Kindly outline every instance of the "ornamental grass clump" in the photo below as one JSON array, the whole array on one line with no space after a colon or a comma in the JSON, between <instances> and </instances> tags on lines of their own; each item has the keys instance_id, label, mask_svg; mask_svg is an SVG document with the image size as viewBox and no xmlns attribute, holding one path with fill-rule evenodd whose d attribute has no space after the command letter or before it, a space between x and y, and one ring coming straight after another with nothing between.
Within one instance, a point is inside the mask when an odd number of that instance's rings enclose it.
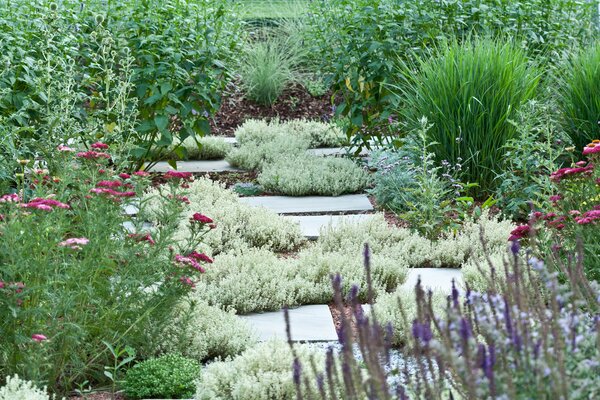
<instances>
[{"instance_id":1,"label":"ornamental grass clump","mask_svg":"<svg viewBox=\"0 0 600 400\"><path fill-rule=\"evenodd\" d=\"M577 263L570 265L560 264L549 268L539 259L522 254L518 243L514 241L503 265L490 265L485 292L459 291L454 284L441 313L430 291L426 292L419 281L415 287L416 313L408 313L403 302L398 303L407 344L400 350L400 357L394 357L391 351L394 329L390 324L382 327L376 309L367 317L357 303L358 287L354 288L345 303L341 293L341 279L339 275L333 278L336 304L342 315L340 334L341 352L331 350L327 353L324 373L315 368L315 363L305 363L296 357L290 369L294 377L297 399L375 398L380 399L517 398L587 399L600 396L600 381L596 378L600 372L600 286L586 279L579 254ZM556 267L569 278L562 283L558 280L558 273L551 271ZM370 252L365 248L365 267L369 277ZM343 311L346 303L354 313L347 317ZM499 273L507 276L506 280L495 279ZM368 299L372 299L371 288L367 286ZM316 378L307 377L304 371L310 371ZM351 321L358 332L352 334Z\"/></svg>"},{"instance_id":2,"label":"ornamental grass clump","mask_svg":"<svg viewBox=\"0 0 600 400\"><path fill-rule=\"evenodd\" d=\"M528 239L535 231L539 239L551 249L545 256L553 256L561 258L569 257L575 250L578 238L583 238L586 243L583 250L585 256L584 261L584 269L588 277L593 280L600 281L600 231L598 227L600 220L600 140L594 140L585 146L582 153L585 159L568 167L562 168L550 174L550 179L553 184L554 194L548 198L549 207L544 210L533 210L529 223L515 228L511 233L510 240Z\"/></svg>"},{"instance_id":3,"label":"ornamental grass clump","mask_svg":"<svg viewBox=\"0 0 600 400\"><path fill-rule=\"evenodd\" d=\"M151 183L146 172L120 173L109 164L112 156L106 143L94 143L89 151L76 153L61 145L54 155L55 170L34 167L21 175L14 192L0 196L0 334L0 376L18 374L24 379L46 384L52 393L66 393L86 381L99 385L105 384L101 370L113 362L107 344L113 347L129 345L140 354L153 354L152 337L169 324L171 310L197 284L208 265L207 257L197 251L210 229L209 218L198 213L185 222L190 232L186 240L177 242L174 238L185 202L185 188L192 177L182 173L169 173L164 176L167 189L154 193L156 226L149 230L143 224L148 211L146 201L137 202L138 218L134 219L123 212L123 207L143 195Z\"/></svg>"},{"instance_id":4,"label":"ornamental grass clump","mask_svg":"<svg viewBox=\"0 0 600 400\"><path fill-rule=\"evenodd\" d=\"M496 175L503 171L504 155L500 150L508 141L516 137L517 129L509 120L515 118L520 108L535 95L540 75L538 68L527 60L525 52L512 43L485 39L473 39L460 44L455 41L443 47L438 55L428 58L421 58L416 66L402 66L402 80L397 89L402 97L402 108L398 111L410 131L419 129L422 116L433 125L427 132L428 143L433 143L432 150L438 163L445 160L452 165L461 164L460 180L464 182L477 183L480 195L491 194L498 184L495 180Z\"/></svg>"},{"instance_id":5,"label":"ornamental grass clump","mask_svg":"<svg viewBox=\"0 0 600 400\"><path fill-rule=\"evenodd\" d=\"M584 47L572 55L556 73L557 87L557 98L562 125L578 148L585 146L588 142L600 136L600 127L598 123L600 119L600 99L597 94L600 90L600 44L596 43L593 45Z\"/></svg>"}]
</instances>

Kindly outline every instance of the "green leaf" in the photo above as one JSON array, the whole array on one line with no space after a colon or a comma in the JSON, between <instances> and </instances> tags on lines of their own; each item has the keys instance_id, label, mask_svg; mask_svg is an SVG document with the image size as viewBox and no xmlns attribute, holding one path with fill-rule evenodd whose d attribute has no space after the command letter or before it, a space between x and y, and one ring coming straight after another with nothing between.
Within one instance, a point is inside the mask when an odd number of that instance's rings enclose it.
<instances>
[{"instance_id":1,"label":"green leaf","mask_svg":"<svg viewBox=\"0 0 600 400\"><path fill-rule=\"evenodd\" d=\"M162 132L166 131L168 126L169 120L168 116L164 115L160 114L162 115L156 115L154 118L154 122L157 128L160 132Z\"/></svg>"}]
</instances>

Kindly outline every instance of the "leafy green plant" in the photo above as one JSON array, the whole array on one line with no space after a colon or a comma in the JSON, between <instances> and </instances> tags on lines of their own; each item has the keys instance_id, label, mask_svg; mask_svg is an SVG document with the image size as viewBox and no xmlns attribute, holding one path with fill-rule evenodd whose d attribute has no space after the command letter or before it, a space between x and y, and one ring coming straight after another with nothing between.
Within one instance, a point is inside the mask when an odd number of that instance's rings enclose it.
<instances>
[{"instance_id":1,"label":"leafy green plant","mask_svg":"<svg viewBox=\"0 0 600 400\"><path fill-rule=\"evenodd\" d=\"M105 143L95 143L92 150L75 153L64 145L53 155L54 163L59 169L50 170L31 166L32 160L21 160L17 191L0 197L0 266L0 333L4 339L0 342L0 374L5 375L17 373L24 379L47 383L53 393L69 392L76 384L87 380L102 385L104 366L111 364L112 380L118 381L114 368L119 369L123 360L122 348L108 348L105 343L128 343L140 354L153 353L149 339L169 321L171 310L198 280L203 268L188 256L196 250L210 230L205 218L195 217L187 221L189 233L183 242L175 240L184 204L180 179L190 179L184 174L171 173L166 175L168 189L155 193L153 220L155 227L151 230L143 227L143 221L149 220L148 202L138 202L138 221L124 214L122 206L143 195L151 184L146 172L127 174L109 167L110 157ZM134 225L134 233L126 227L127 223Z\"/></svg>"},{"instance_id":2,"label":"leafy green plant","mask_svg":"<svg viewBox=\"0 0 600 400\"><path fill-rule=\"evenodd\" d=\"M104 368L104 375L111 381L111 396L114 400L117 389L117 386L123 383L123 381L119 379L122 370L126 369L130 363L132 363L135 358L135 350L129 346L121 347L120 345L114 346L104 340L103 342L109 351L113 359L113 364Z\"/></svg>"},{"instance_id":3,"label":"leafy green plant","mask_svg":"<svg viewBox=\"0 0 600 400\"><path fill-rule=\"evenodd\" d=\"M522 106L535 95L539 79L539 70L529 62L524 52L511 43L482 39L463 43L453 42L442 48L439 55L420 59L416 70L405 65L402 70L404 82L398 88L405 104L399 111L409 131L420 128L423 115L433 125L427 132L428 143L435 143L431 148L438 163L445 160L453 164L463 164L459 176L462 181L477 182L480 197L491 194L497 185L495 175L503 171L505 161L503 153L499 150L510 140L517 136L517 129L509 120L514 119Z\"/></svg>"},{"instance_id":4,"label":"leafy green plant","mask_svg":"<svg viewBox=\"0 0 600 400\"><path fill-rule=\"evenodd\" d=\"M264 193L263 189L258 185L251 183L237 183L233 186L232 190L236 193L241 196L256 196Z\"/></svg>"},{"instance_id":5,"label":"leafy green plant","mask_svg":"<svg viewBox=\"0 0 600 400\"><path fill-rule=\"evenodd\" d=\"M592 46L587 46L572 54L562 67L557 69L556 74L557 96L563 128L569 135L577 148L581 148L593 139L600 137L600 99L597 94L600 90L600 44L596 43Z\"/></svg>"},{"instance_id":6,"label":"leafy green plant","mask_svg":"<svg viewBox=\"0 0 600 400\"><path fill-rule=\"evenodd\" d=\"M124 390L128 397L135 399L150 398L188 398L192 397L195 391L195 381L198 377L200 372L200 365L195 361L176 354L168 354L157 358L147 360L137 364L127 371L124 383L123 384Z\"/></svg>"}]
</instances>

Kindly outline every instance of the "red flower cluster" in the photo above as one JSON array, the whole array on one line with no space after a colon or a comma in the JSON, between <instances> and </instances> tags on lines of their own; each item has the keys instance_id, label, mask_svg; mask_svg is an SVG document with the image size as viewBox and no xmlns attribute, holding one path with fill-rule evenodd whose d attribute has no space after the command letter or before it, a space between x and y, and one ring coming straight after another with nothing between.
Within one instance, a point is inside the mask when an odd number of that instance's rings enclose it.
<instances>
[{"instance_id":1,"label":"red flower cluster","mask_svg":"<svg viewBox=\"0 0 600 400\"><path fill-rule=\"evenodd\" d=\"M7 194L0 197L0 203L13 203L20 202L21 200L20 196L14 193L12 194Z\"/></svg>"},{"instance_id":2,"label":"red flower cluster","mask_svg":"<svg viewBox=\"0 0 600 400\"><path fill-rule=\"evenodd\" d=\"M210 218L200 213L194 213L190 219L191 222L193 223L198 222L204 224L212 224L214 221Z\"/></svg>"},{"instance_id":3,"label":"red flower cluster","mask_svg":"<svg viewBox=\"0 0 600 400\"><path fill-rule=\"evenodd\" d=\"M593 224L591 223L596 224L599 220L600 222L600 205L598 205L592 210L586 212L580 217L576 217L575 219L578 224L582 225Z\"/></svg>"},{"instance_id":4,"label":"red flower cluster","mask_svg":"<svg viewBox=\"0 0 600 400\"><path fill-rule=\"evenodd\" d=\"M55 208L70 209L69 205L56 200L49 199L36 198L27 203L21 204L21 207L25 208L29 208L41 210L46 211L51 211Z\"/></svg>"},{"instance_id":5,"label":"red flower cluster","mask_svg":"<svg viewBox=\"0 0 600 400\"><path fill-rule=\"evenodd\" d=\"M116 188L120 187L124 185L122 182L116 180L112 181L104 180L103 181L99 181L96 185L96 187Z\"/></svg>"},{"instance_id":6,"label":"red flower cluster","mask_svg":"<svg viewBox=\"0 0 600 400\"><path fill-rule=\"evenodd\" d=\"M97 142L93 144L92 143L91 148L96 149L103 150L108 149L109 146L106 144L101 142Z\"/></svg>"},{"instance_id":7,"label":"red flower cluster","mask_svg":"<svg viewBox=\"0 0 600 400\"><path fill-rule=\"evenodd\" d=\"M101 152L91 151L87 151L85 152L80 152L76 154L78 158L90 159L90 160L102 158L109 159L112 157L109 154Z\"/></svg>"},{"instance_id":8,"label":"red flower cluster","mask_svg":"<svg viewBox=\"0 0 600 400\"><path fill-rule=\"evenodd\" d=\"M176 263L180 266L189 266L201 273L205 273L205 270L198 262L195 258L191 257L187 257L177 254L174 258Z\"/></svg>"},{"instance_id":9,"label":"red flower cluster","mask_svg":"<svg viewBox=\"0 0 600 400\"><path fill-rule=\"evenodd\" d=\"M151 174L145 171L137 171L132 174L139 177L147 177Z\"/></svg>"},{"instance_id":10,"label":"red flower cluster","mask_svg":"<svg viewBox=\"0 0 600 400\"><path fill-rule=\"evenodd\" d=\"M177 180L181 180L179 179L186 180L192 180L193 176L192 173L188 172L172 171L168 171L168 172L164 174L164 178L168 180L170 179Z\"/></svg>"},{"instance_id":11,"label":"red flower cluster","mask_svg":"<svg viewBox=\"0 0 600 400\"><path fill-rule=\"evenodd\" d=\"M568 177L572 177L578 175L584 175L589 176L593 171L594 167L591 163L586 166L562 168L554 172L550 175L550 179L555 182L559 182L563 179Z\"/></svg>"},{"instance_id":12,"label":"red flower cluster","mask_svg":"<svg viewBox=\"0 0 600 400\"><path fill-rule=\"evenodd\" d=\"M514 241L527 237L529 234L531 229L529 225L521 225L514 229L510 234L511 235L508 240L510 241Z\"/></svg>"},{"instance_id":13,"label":"red flower cluster","mask_svg":"<svg viewBox=\"0 0 600 400\"><path fill-rule=\"evenodd\" d=\"M113 189L99 187L101 188L94 188L90 190L91 193L100 194L111 196L113 196L115 199L120 200L120 198L129 197L133 197L137 194L133 191L130 191L120 192Z\"/></svg>"},{"instance_id":14,"label":"red flower cluster","mask_svg":"<svg viewBox=\"0 0 600 400\"><path fill-rule=\"evenodd\" d=\"M187 257L194 258L195 260L205 262L211 264L209 263L213 263L213 259L212 259L205 254L203 253L199 253L195 251L190 252Z\"/></svg>"}]
</instances>

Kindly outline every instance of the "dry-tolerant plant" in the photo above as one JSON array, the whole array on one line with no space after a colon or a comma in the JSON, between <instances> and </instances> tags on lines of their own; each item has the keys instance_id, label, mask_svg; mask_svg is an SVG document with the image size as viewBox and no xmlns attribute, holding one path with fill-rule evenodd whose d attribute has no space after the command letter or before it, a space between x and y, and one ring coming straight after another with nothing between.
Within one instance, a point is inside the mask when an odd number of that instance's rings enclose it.
<instances>
[{"instance_id":1,"label":"dry-tolerant plant","mask_svg":"<svg viewBox=\"0 0 600 400\"><path fill-rule=\"evenodd\" d=\"M208 305L205 301L197 299L199 293L205 285L200 283L195 291L190 293L189 297L173 308L170 318L171 323L155 338L157 343L154 347L161 353L177 353L201 362L207 360L231 357L241 353L248 348L256 344L256 338L249 325L232 313L224 311L220 308ZM215 266L207 267L208 271L219 267ZM224 273L220 271L215 271L216 275Z\"/></svg>"},{"instance_id":2,"label":"dry-tolerant plant","mask_svg":"<svg viewBox=\"0 0 600 400\"><path fill-rule=\"evenodd\" d=\"M343 158L320 157L304 154L296 157L285 156L277 158L271 163L264 165L257 181L265 190L291 196L321 195L326 196L338 196L343 194L359 192L365 188L368 183L368 175L366 171L351 160Z\"/></svg>"},{"instance_id":3,"label":"dry-tolerant plant","mask_svg":"<svg viewBox=\"0 0 600 400\"><path fill-rule=\"evenodd\" d=\"M311 147L337 147L345 142L345 136L339 127L333 124L303 119L295 119L287 121L282 121L275 119L270 121L250 119L236 129L235 135L240 145L242 145L252 142L259 144L264 142L273 140L277 136L281 135L288 136L296 136L308 139Z\"/></svg>"},{"instance_id":4,"label":"dry-tolerant plant","mask_svg":"<svg viewBox=\"0 0 600 400\"><path fill-rule=\"evenodd\" d=\"M220 184L205 178L200 178L190 183L186 191L189 204L185 206L177 236L181 241L189 236L189 230L185 223L188 217L198 211L210 216L216 221L216 226L205 240L206 250L214 254L229 251L242 250L250 247L265 248L278 252L294 250L305 241L297 224L291 223L274 212L262 207L253 207L242 203L237 195ZM158 191L155 189L146 195L146 199L151 199ZM149 215L150 219L155 218Z\"/></svg>"},{"instance_id":5,"label":"dry-tolerant plant","mask_svg":"<svg viewBox=\"0 0 600 400\"><path fill-rule=\"evenodd\" d=\"M256 142L247 142L243 144L240 143L238 147L233 149L228 155L226 159L232 166L247 170L260 170L266 165L270 164L283 157L298 157L305 154L309 146L309 141L305 138L297 136L276 135L268 139L262 139Z\"/></svg>"},{"instance_id":6,"label":"dry-tolerant plant","mask_svg":"<svg viewBox=\"0 0 600 400\"><path fill-rule=\"evenodd\" d=\"M51 398L47 393L45 388L42 390L36 387L33 382L22 380L16 375L6 377L6 385L1 387L0 388L0 400L50 400ZM55 399L54 395L51 399Z\"/></svg>"},{"instance_id":7,"label":"dry-tolerant plant","mask_svg":"<svg viewBox=\"0 0 600 400\"><path fill-rule=\"evenodd\" d=\"M203 368L199 378L195 400L256 400L293 399L295 395L295 389L292 375L290 371L294 358L289 346L283 341L272 340L261 344L230 360L212 363ZM320 351L312 348L308 345L299 345L295 347L296 357L304 362L309 363L311 359L320 365L323 361L323 357Z\"/></svg>"}]
</instances>

